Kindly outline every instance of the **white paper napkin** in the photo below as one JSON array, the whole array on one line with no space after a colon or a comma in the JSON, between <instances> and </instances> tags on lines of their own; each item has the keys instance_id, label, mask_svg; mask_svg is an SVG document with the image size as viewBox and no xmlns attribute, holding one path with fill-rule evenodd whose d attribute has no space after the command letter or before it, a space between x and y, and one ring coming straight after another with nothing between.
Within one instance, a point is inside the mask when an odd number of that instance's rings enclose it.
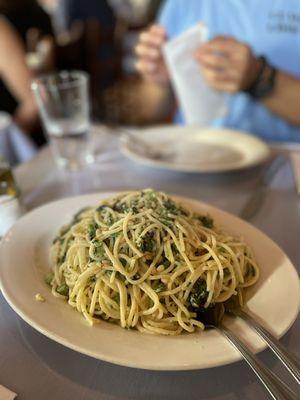
<instances>
[{"instance_id":1,"label":"white paper napkin","mask_svg":"<svg viewBox=\"0 0 300 400\"><path fill-rule=\"evenodd\" d=\"M0 386L0 400L12 400L16 398L17 396L17 394L13 392L1 385Z\"/></svg>"},{"instance_id":2,"label":"white paper napkin","mask_svg":"<svg viewBox=\"0 0 300 400\"><path fill-rule=\"evenodd\" d=\"M208 31L206 25L199 23L164 45L163 50L164 57L166 62L178 101L183 111L186 121L188 125L199 125L206 126L210 125L212 121L224 115L226 111L226 99L224 94L213 89L209 86L202 75L200 67L194 57L194 52L207 41Z\"/></svg>"}]
</instances>

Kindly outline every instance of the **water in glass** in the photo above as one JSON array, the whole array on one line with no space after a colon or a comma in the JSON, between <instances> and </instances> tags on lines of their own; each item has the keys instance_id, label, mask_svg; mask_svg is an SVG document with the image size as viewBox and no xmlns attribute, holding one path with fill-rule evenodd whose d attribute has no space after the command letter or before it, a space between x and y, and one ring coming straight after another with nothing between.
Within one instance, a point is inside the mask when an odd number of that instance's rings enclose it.
<instances>
[{"instance_id":1,"label":"water in glass","mask_svg":"<svg viewBox=\"0 0 300 400\"><path fill-rule=\"evenodd\" d=\"M93 155L90 128L88 85L88 77L85 73L78 71L63 71L57 74L54 74L39 78L33 82L32 87L37 101L44 126L49 138L53 154L59 166L65 167L73 170L78 169L93 161Z\"/></svg>"}]
</instances>

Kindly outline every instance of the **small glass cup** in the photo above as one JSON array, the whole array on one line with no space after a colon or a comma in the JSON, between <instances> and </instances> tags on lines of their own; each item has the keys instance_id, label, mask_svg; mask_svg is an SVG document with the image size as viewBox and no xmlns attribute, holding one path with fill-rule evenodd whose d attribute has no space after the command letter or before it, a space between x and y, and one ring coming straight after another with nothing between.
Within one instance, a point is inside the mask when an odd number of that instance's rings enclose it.
<instances>
[{"instance_id":1,"label":"small glass cup","mask_svg":"<svg viewBox=\"0 0 300 400\"><path fill-rule=\"evenodd\" d=\"M77 170L94 161L90 128L89 78L87 74L81 71L62 71L58 73L42 76L34 80L32 84L32 88L39 108L43 124L48 135L53 153L56 161L58 165L70 170Z\"/></svg>"}]
</instances>

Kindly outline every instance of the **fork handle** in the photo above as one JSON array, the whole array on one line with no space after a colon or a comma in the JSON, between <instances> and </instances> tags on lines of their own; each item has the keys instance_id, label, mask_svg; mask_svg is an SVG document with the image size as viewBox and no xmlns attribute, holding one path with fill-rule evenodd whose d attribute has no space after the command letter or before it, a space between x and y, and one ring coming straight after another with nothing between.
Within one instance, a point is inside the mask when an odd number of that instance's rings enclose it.
<instances>
[{"instance_id":1,"label":"fork handle","mask_svg":"<svg viewBox=\"0 0 300 400\"><path fill-rule=\"evenodd\" d=\"M298 383L300 385L300 362L298 358L293 355L271 334L258 322L255 319L245 312L241 310L234 310L233 313L247 322L259 335L262 339L266 341L270 348L278 358L290 372Z\"/></svg>"},{"instance_id":2,"label":"fork handle","mask_svg":"<svg viewBox=\"0 0 300 400\"><path fill-rule=\"evenodd\" d=\"M263 364L259 361L257 357L243 344L233 332L222 325L217 327L220 331L241 354L245 360L263 384L271 396L275 400L297 400L298 398L294 392L289 389L287 385L280 380L276 375Z\"/></svg>"}]
</instances>

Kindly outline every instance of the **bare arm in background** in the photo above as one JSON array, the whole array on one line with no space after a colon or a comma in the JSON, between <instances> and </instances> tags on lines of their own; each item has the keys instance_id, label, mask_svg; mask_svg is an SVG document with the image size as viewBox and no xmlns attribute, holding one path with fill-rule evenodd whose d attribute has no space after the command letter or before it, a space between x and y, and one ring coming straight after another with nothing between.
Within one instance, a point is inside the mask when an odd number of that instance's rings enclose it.
<instances>
[{"instance_id":1,"label":"bare arm in background","mask_svg":"<svg viewBox=\"0 0 300 400\"><path fill-rule=\"evenodd\" d=\"M175 105L175 101L172 90L168 71L163 58L162 51L162 46L167 40L167 35L165 30L162 26L154 25L141 34L136 49L136 53L138 57L138 61L135 67L146 80L154 85L159 86L162 92L164 92L163 99L164 103L167 99L172 107Z\"/></svg>"},{"instance_id":2,"label":"bare arm in background","mask_svg":"<svg viewBox=\"0 0 300 400\"><path fill-rule=\"evenodd\" d=\"M267 108L269 108L273 113L278 115L285 119L293 125L300 126L300 78L296 78L283 72L279 71L277 77L275 87L273 93L264 100L263 102Z\"/></svg>"},{"instance_id":3,"label":"bare arm in background","mask_svg":"<svg viewBox=\"0 0 300 400\"><path fill-rule=\"evenodd\" d=\"M32 75L25 61L25 50L17 34L11 26L4 20L0 18L0 76L9 90L18 102L18 106L15 112L14 118L16 123L26 132L30 133L37 122L37 108L30 88L30 84L32 79Z\"/></svg>"}]
</instances>

